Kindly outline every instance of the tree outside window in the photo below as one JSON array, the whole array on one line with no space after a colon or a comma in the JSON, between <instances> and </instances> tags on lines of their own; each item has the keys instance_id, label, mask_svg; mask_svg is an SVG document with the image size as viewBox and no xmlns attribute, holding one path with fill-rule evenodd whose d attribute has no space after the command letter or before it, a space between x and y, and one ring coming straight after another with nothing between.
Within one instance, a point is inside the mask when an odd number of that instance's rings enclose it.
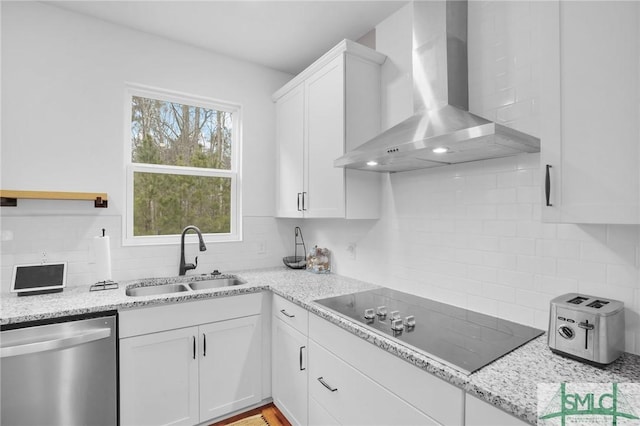
<instances>
[{"instance_id":1,"label":"tree outside window","mask_svg":"<svg viewBox=\"0 0 640 426\"><path fill-rule=\"evenodd\" d=\"M239 137L239 108L214 101L163 92L132 88L130 92L130 161L128 169L128 210L126 241L142 243L165 242L165 237L179 234L186 225L197 225L210 241L220 240L239 239L239 226L237 200Z\"/></svg>"}]
</instances>

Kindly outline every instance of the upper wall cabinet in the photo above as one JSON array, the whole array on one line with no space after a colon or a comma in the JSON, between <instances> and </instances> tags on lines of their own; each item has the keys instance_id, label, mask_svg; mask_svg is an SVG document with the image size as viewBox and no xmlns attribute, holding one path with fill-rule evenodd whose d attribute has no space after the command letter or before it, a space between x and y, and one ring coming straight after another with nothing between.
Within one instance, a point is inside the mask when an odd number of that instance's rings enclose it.
<instances>
[{"instance_id":1,"label":"upper wall cabinet","mask_svg":"<svg viewBox=\"0 0 640 426\"><path fill-rule=\"evenodd\" d=\"M333 161L348 150L353 149L379 133L380 127L380 67L386 57L371 49L345 39L273 95L276 104L277 158L277 217L296 218L329 218L374 219L380 216L380 176L376 173L348 170L333 167Z\"/></svg>"},{"instance_id":2,"label":"upper wall cabinet","mask_svg":"<svg viewBox=\"0 0 640 426\"><path fill-rule=\"evenodd\" d=\"M543 69L541 90L542 146L541 162L543 186L542 218L544 222L632 224L640 223L639 208L640 204L639 59L639 23L640 5L635 2L618 1L590 2L544 2L542 41L544 53L542 59Z\"/></svg>"}]
</instances>

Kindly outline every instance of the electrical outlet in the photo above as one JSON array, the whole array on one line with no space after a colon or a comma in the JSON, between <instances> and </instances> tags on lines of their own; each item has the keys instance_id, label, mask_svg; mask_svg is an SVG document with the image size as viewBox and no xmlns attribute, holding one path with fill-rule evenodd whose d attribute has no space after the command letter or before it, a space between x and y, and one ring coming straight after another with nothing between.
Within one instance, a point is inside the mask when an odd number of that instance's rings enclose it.
<instances>
[{"instance_id":1,"label":"electrical outlet","mask_svg":"<svg viewBox=\"0 0 640 426\"><path fill-rule=\"evenodd\" d=\"M258 243L258 248L257 253L260 254L266 254L267 249L266 246L266 241L261 241L259 242Z\"/></svg>"},{"instance_id":2,"label":"electrical outlet","mask_svg":"<svg viewBox=\"0 0 640 426\"><path fill-rule=\"evenodd\" d=\"M47 262L47 253L48 252L44 251L42 253L41 263L43 263L43 264Z\"/></svg>"},{"instance_id":3,"label":"electrical outlet","mask_svg":"<svg viewBox=\"0 0 640 426\"><path fill-rule=\"evenodd\" d=\"M349 259L354 260L356 259L356 248L357 246L355 242L350 242L352 243L348 243L347 247L346 251L347 250L349 257Z\"/></svg>"}]
</instances>

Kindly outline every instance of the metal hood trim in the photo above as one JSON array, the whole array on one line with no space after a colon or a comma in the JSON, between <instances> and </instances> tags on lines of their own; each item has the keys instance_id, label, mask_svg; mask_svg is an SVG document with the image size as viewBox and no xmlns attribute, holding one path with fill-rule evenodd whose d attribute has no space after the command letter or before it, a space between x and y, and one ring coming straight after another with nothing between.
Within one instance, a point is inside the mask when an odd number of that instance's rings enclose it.
<instances>
[{"instance_id":1,"label":"metal hood trim","mask_svg":"<svg viewBox=\"0 0 640 426\"><path fill-rule=\"evenodd\" d=\"M413 96L415 114L334 161L335 167L383 172L399 172L509 156L540 151L540 139L468 112L467 30L467 0L462 0L413 1L413 43L412 52L414 89ZM436 147L445 152L435 153Z\"/></svg>"}]
</instances>

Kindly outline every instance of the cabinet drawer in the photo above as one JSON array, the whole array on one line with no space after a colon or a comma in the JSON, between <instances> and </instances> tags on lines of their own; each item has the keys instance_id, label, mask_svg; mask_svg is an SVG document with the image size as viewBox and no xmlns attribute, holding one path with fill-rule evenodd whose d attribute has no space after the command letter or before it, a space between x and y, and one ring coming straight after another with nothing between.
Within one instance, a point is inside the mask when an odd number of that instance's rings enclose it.
<instances>
[{"instance_id":1,"label":"cabinet drawer","mask_svg":"<svg viewBox=\"0 0 640 426\"><path fill-rule=\"evenodd\" d=\"M273 316L281 320L306 336L308 335L308 311L302 307L291 302L277 295L274 295L272 309Z\"/></svg>"},{"instance_id":2,"label":"cabinet drawer","mask_svg":"<svg viewBox=\"0 0 640 426\"><path fill-rule=\"evenodd\" d=\"M437 425L438 423L428 417L421 412L338 358L334 355L314 342L310 340L309 367L309 398L314 400L336 419L340 424L353 425Z\"/></svg>"},{"instance_id":3,"label":"cabinet drawer","mask_svg":"<svg viewBox=\"0 0 640 426\"><path fill-rule=\"evenodd\" d=\"M463 424L464 396L463 390L440 379L346 331L315 315L309 315L309 337L384 387L442 424L455 426Z\"/></svg>"}]
</instances>

